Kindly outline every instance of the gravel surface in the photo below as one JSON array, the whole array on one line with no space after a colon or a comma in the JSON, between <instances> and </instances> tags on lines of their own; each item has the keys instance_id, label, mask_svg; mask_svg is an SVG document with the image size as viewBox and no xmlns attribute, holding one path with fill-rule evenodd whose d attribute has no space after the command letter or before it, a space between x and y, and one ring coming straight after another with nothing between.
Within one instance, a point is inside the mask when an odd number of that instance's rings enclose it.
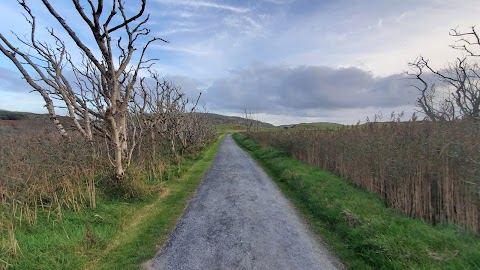
<instances>
[{"instance_id":1,"label":"gravel surface","mask_svg":"<svg viewBox=\"0 0 480 270\"><path fill-rule=\"evenodd\" d=\"M291 204L285 198L277 186L249 155L236 145L231 136L227 136L220 147L213 164L179 222L166 245L157 256L145 264L145 268L153 270L160 269L322 269L343 269L342 265L332 256L305 224Z\"/></svg>"}]
</instances>

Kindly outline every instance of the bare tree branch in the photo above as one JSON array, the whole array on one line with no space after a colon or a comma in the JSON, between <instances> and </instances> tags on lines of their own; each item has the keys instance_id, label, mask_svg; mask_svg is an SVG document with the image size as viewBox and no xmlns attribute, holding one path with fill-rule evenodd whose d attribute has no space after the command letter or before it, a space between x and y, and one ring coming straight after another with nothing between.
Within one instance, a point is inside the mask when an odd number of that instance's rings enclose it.
<instances>
[{"instance_id":1,"label":"bare tree branch","mask_svg":"<svg viewBox=\"0 0 480 270\"><path fill-rule=\"evenodd\" d=\"M423 87L414 86L420 91L420 96L417 100L417 104L431 121L442 120L451 120L467 118L480 118L480 80L479 65L475 60L480 54L474 52L474 49L480 47L480 38L474 26L470 32L461 32L454 28L449 35L462 38L456 42L460 45L452 45L451 48L462 50L468 54L461 58L457 58L455 62L448 64L446 68L438 70L433 68L422 56L408 65L415 71L412 73L407 73L415 78ZM435 82L429 86L425 80L425 75L424 70L431 74L436 81L445 85L444 88L451 91L448 97L440 99L438 89Z\"/></svg>"},{"instance_id":2,"label":"bare tree branch","mask_svg":"<svg viewBox=\"0 0 480 270\"><path fill-rule=\"evenodd\" d=\"M134 104L130 101L135 100L140 70L150 68L156 59L145 59L147 50L153 42L166 40L154 37L149 38L150 30L144 27L150 17L144 15L147 0L141 0L139 11L129 16L122 0L112 0L111 9L106 11L103 0L87 0L82 4L80 0L72 0L73 6L89 30L98 48L98 52L78 36L73 26L57 11L49 0L42 0L43 5L61 26L80 53L82 58L80 63L73 59L66 46L67 42L54 32L52 27L47 29L53 44L37 40L36 33L37 27L35 17L25 0L16 0L25 12L24 16L30 26L29 40L16 37L22 47L18 47L11 43L4 35L0 33L0 50L17 68L25 79L43 98L50 116L62 135L68 137L67 133L58 120L53 100L61 101L75 127L85 139L92 140L95 132L105 138L112 144L115 174L119 180L130 163L131 157L143 128L139 123L140 114L132 115L129 110ZM113 21L116 25L110 26ZM137 63L132 63L134 58Z\"/></svg>"}]
</instances>

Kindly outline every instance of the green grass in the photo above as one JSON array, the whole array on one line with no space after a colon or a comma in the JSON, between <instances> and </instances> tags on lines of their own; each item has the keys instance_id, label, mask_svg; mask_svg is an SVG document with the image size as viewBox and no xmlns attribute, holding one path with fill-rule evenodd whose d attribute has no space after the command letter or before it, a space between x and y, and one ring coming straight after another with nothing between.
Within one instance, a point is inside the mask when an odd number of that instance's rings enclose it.
<instances>
[{"instance_id":1,"label":"green grass","mask_svg":"<svg viewBox=\"0 0 480 270\"><path fill-rule=\"evenodd\" d=\"M216 125L215 127L217 134L231 134L239 132L246 132L247 130L246 126L237 124L219 124L221 125ZM258 131L268 131L283 130L283 128L273 126L271 127L260 127L259 126ZM252 127L252 131L256 131L256 127Z\"/></svg>"},{"instance_id":2,"label":"green grass","mask_svg":"<svg viewBox=\"0 0 480 270\"><path fill-rule=\"evenodd\" d=\"M246 131L246 127L244 125L234 124L220 124L215 126L215 129L218 134L226 134L244 131Z\"/></svg>"},{"instance_id":3,"label":"green grass","mask_svg":"<svg viewBox=\"0 0 480 270\"><path fill-rule=\"evenodd\" d=\"M110 240L114 238L124 223L128 221L128 217L140 209L147 202L135 203L123 203L119 201L111 201L107 203L100 203L97 209L77 213L69 211L65 211L61 221L53 217L48 218L44 213L40 213L38 224L34 226L24 226L16 229L16 237L19 243L23 255L12 265L11 269L81 269L102 250L108 246ZM95 243L89 243L86 236L86 221L89 221L95 241Z\"/></svg>"},{"instance_id":4,"label":"green grass","mask_svg":"<svg viewBox=\"0 0 480 270\"><path fill-rule=\"evenodd\" d=\"M418 220L403 216L386 207L380 198L354 186L348 181L323 170L302 163L288 156L285 152L272 148L263 148L254 142L238 134L234 134L234 139L256 159L266 170L287 196L301 212L311 227L330 247L349 269L480 269L480 238L458 227L452 226L433 226Z\"/></svg>"},{"instance_id":5,"label":"green grass","mask_svg":"<svg viewBox=\"0 0 480 270\"><path fill-rule=\"evenodd\" d=\"M39 213L37 225L33 226L22 225L16 228L15 234L23 254L14 261L9 269L138 269L143 262L155 256L159 249L166 241L168 237L202 179L204 174L212 162L223 136L220 136L216 142L211 145L195 158L185 160L183 164L183 170L179 177L163 182L163 191L159 194L140 201L127 201L118 199L100 200L97 208L76 212L64 210L62 219L50 216L45 212ZM91 237L87 237L86 222L91 227Z\"/></svg>"}]
</instances>

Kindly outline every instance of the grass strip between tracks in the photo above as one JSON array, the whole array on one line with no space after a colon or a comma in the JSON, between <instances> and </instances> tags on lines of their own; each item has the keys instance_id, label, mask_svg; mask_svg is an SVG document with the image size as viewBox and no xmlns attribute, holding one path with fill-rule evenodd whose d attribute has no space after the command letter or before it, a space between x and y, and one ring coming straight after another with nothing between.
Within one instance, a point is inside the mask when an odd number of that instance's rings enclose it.
<instances>
[{"instance_id":1,"label":"grass strip between tracks","mask_svg":"<svg viewBox=\"0 0 480 270\"><path fill-rule=\"evenodd\" d=\"M480 269L480 237L455 226L433 226L422 221L403 216L386 207L380 198L354 186L347 180L318 168L305 164L289 156L283 151L269 147L265 148L239 134L234 134L233 138L244 149L248 151L267 172L301 213L311 227L349 269Z\"/></svg>"}]
</instances>

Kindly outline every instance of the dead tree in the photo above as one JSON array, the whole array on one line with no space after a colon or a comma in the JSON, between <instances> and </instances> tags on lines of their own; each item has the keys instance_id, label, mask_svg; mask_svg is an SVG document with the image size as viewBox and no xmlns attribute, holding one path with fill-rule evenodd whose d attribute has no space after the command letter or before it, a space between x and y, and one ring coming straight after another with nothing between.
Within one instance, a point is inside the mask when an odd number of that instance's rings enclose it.
<instances>
[{"instance_id":1,"label":"dead tree","mask_svg":"<svg viewBox=\"0 0 480 270\"><path fill-rule=\"evenodd\" d=\"M432 121L449 121L457 119L456 108L449 93L445 94L441 97L439 97L439 92L435 83L429 83L423 78L424 70L427 64L427 61L421 57L414 62L409 64L413 71L407 74L413 75L418 82L418 85L414 84L411 86L418 90L420 94L416 101L416 104L426 116L426 117Z\"/></svg>"},{"instance_id":2,"label":"dead tree","mask_svg":"<svg viewBox=\"0 0 480 270\"><path fill-rule=\"evenodd\" d=\"M245 105L243 109L244 111L245 124L247 131L247 138L251 138L250 137L252 131L252 129L254 122L254 116L252 112L251 112Z\"/></svg>"},{"instance_id":3,"label":"dead tree","mask_svg":"<svg viewBox=\"0 0 480 270\"><path fill-rule=\"evenodd\" d=\"M129 106L135 94L140 70L150 67L155 59L146 59L146 53L150 44L163 39L150 37L150 30L144 26L150 17L144 14L147 0L139 0L139 9L131 15L122 0L112 0L105 4L103 0L72 0L73 7L83 20L87 33L92 39L93 45L80 38L77 31L67 18L68 14L60 15L49 0L41 0L48 13L61 25L62 34L57 33L53 28L46 28L51 38L50 42L38 40L36 36L38 28L34 14L25 0L17 0L25 12L24 16L30 25L30 35L24 39L16 35L16 40L10 40L0 32L0 51L13 63L33 89L43 97L49 114L63 138L70 136L58 120L54 99L60 100L79 131L87 140L91 140L96 133L110 141L113 149L111 159L117 179L121 179L130 161L135 142L135 135L129 137ZM75 48L67 48L66 36L75 44ZM79 52L81 59L74 58L71 51Z\"/></svg>"},{"instance_id":4,"label":"dead tree","mask_svg":"<svg viewBox=\"0 0 480 270\"><path fill-rule=\"evenodd\" d=\"M417 100L417 105L431 121L445 121L470 118L477 119L480 117L480 70L477 60L480 55L476 50L480 49L480 37L473 26L470 32L463 32L453 29L450 35L456 37L460 37L456 44L450 47L463 51L464 55L452 63L449 63L445 68L438 70L433 68L426 59L420 57L408 65L413 69L413 72L406 72L411 75L418 81L420 86L415 85L421 94ZM425 72L434 77L431 81L427 81Z\"/></svg>"},{"instance_id":5,"label":"dead tree","mask_svg":"<svg viewBox=\"0 0 480 270\"><path fill-rule=\"evenodd\" d=\"M170 146L170 151L175 157L179 164L181 156L190 146L200 143L192 138L193 134L197 129L197 125L202 123L202 121L194 121L193 115L197 107L201 94L192 104L178 86L161 78L157 73L151 71L150 78L142 78L140 81L140 97L135 99L136 111L146 116L143 119L143 125L151 140L156 142L158 138L168 142ZM156 143L152 143L153 153L156 152Z\"/></svg>"}]
</instances>

